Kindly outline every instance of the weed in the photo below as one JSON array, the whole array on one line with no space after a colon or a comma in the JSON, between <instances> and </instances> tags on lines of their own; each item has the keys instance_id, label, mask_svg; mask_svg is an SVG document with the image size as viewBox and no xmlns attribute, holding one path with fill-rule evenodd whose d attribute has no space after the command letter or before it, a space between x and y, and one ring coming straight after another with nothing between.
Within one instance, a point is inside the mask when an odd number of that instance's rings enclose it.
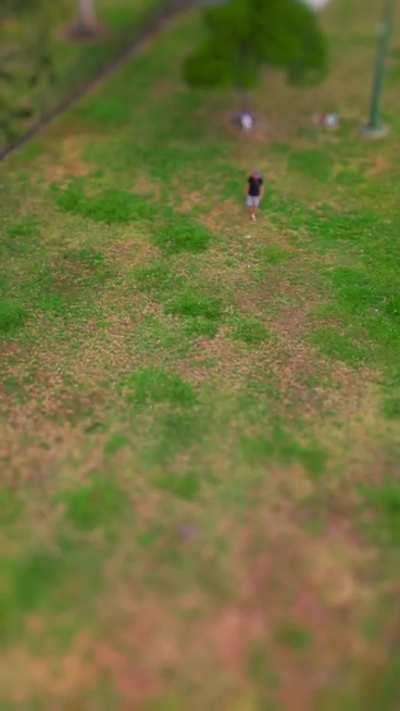
<instances>
[{"instance_id":1,"label":"weed","mask_svg":"<svg viewBox=\"0 0 400 711\"><path fill-rule=\"evenodd\" d=\"M125 377L123 381L123 387L128 393L128 400L136 404L141 405L165 402L186 407L194 405L196 401L196 396L191 386L174 373L168 373L156 368L143 368L132 375Z\"/></svg>"}]
</instances>

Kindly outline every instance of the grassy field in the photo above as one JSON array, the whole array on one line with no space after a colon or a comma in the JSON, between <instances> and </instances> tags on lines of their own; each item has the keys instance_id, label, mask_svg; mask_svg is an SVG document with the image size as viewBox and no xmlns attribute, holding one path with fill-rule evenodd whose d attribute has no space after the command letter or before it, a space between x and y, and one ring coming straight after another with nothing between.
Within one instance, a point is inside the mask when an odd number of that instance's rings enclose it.
<instances>
[{"instance_id":1,"label":"grassy field","mask_svg":"<svg viewBox=\"0 0 400 711\"><path fill-rule=\"evenodd\" d=\"M332 74L320 88L305 91L288 87L279 75L268 74L252 100L259 121L256 133L245 139L229 123L236 98L189 92L180 79L180 64L195 41L199 20L194 13L173 24L135 60L1 167L0 386L0 646L0 709L101 709L269 711L394 711L400 707L400 624L398 611L400 523L400 359L399 194L399 47L392 52L384 113L393 130L383 142L366 142L358 133L367 108L375 22L381 2L336 0L323 15L334 53ZM267 177L266 199L257 225L251 225L242 205L246 174L257 166ZM336 133L314 127L312 113L339 109L344 122Z\"/></svg>"}]
</instances>

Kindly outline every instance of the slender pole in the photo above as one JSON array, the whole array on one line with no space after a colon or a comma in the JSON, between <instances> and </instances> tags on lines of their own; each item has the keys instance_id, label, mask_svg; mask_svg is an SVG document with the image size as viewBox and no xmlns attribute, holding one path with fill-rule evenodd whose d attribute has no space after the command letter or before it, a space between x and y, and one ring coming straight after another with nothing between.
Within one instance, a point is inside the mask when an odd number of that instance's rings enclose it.
<instances>
[{"instance_id":1,"label":"slender pole","mask_svg":"<svg viewBox=\"0 0 400 711\"><path fill-rule=\"evenodd\" d=\"M387 57L394 23L396 0L385 0L384 15L382 23L379 29L379 36L373 83L370 107L369 121L367 125L367 129L378 132L381 127L380 105L383 91Z\"/></svg>"}]
</instances>

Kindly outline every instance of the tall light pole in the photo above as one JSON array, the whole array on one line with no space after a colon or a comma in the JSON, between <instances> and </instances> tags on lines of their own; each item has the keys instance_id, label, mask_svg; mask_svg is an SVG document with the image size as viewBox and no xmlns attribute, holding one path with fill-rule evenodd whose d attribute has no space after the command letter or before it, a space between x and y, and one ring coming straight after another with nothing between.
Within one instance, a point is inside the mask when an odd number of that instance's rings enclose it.
<instances>
[{"instance_id":1,"label":"tall light pole","mask_svg":"<svg viewBox=\"0 0 400 711\"><path fill-rule=\"evenodd\" d=\"M396 0L385 0L383 20L379 28L379 34L377 52L371 98L369 120L365 128L366 133L372 135L378 135L384 132L384 128L381 122L380 107L384 84L387 57L394 23Z\"/></svg>"}]
</instances>

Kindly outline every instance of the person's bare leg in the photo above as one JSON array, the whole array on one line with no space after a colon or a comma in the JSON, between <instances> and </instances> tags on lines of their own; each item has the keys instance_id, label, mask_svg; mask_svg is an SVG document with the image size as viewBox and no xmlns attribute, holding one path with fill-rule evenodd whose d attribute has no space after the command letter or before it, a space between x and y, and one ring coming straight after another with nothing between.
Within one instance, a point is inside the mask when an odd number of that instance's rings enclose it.
<instances>
[{"instance_id":1,"label":"person's bare leg","mask_svg":"<svg viewBox=\"0 0 400 711\"><path fill-rule=\"evenodd\" d=\"M256 216L257 208L254 204L251 209L251 219L254 221L256 221Z\"/></svg>"}]
</instances>

